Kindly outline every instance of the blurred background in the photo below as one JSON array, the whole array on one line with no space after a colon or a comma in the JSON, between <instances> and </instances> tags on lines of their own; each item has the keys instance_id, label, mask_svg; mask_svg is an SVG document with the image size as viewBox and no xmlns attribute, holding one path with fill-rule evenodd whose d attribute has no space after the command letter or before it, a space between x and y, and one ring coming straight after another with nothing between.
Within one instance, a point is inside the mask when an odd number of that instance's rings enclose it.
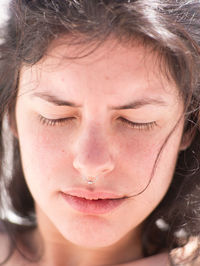
<instances>
[{"instance_id":1,"label":"blurred background","mask_svg":"<svg viewBox=\"0 0 200 266\"><path fill-rule=\"evenodd\" d=\"M0 0L0 25L6 21L8 16L7 11L7 7L10 1L11 0Z\"/></svg>"}]
</instances>

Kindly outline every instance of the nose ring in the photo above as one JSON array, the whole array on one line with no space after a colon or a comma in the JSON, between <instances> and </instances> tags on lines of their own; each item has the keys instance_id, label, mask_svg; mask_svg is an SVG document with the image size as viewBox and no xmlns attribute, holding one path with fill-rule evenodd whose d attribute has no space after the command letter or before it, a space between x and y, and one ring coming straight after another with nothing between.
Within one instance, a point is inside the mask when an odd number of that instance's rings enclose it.
<instances>
[{"instance_id":1,"label":"nose ring","mask_svg":"<svg viewBox=\"0 0 200 266\"><path fill-rule=\"evenodd\" d=\"M87 177L85 178L88 184L91 185L95 183L96 181L96 177Z\"/></svg>"}]
</instances>

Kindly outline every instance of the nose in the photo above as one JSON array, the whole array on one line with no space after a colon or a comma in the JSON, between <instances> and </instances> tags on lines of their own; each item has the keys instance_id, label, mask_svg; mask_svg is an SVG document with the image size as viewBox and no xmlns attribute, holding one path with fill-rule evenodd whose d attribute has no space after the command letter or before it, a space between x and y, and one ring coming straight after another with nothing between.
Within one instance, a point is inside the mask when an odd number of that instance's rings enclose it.
<instances>
[{"instance_id":1,"label":"nose","mask_svg":"<svg viewBox=\"0 0 200 266\"><path fill-rule=\"evenodd\" d=\"M106 137L100 134L98 130L93 130L85 134L81 134L76 140L75 147L75 153L73 163L73 167L78 170L81 176L86 177L99 177L107 174L114 169L114 162L111 150L109 149L110 145L108 145L108 141Z\"/></svg>"}]
</instances>

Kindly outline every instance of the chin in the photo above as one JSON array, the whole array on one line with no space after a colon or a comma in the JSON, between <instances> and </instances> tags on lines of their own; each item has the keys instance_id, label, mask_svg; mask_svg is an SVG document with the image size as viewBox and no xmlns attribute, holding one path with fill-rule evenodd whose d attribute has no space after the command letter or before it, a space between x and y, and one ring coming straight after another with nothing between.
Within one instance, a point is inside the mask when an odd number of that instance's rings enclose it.
<instances>
[{"instance_id":1,"label":"chin","mask_svg":"<svg viewBox=\"0 0 200 266\"><path fill-rule=\"evenodd\" d=\"M112 245L119 241L122 236L117 232L113 229L112 225L107 222L103 221L105 222L100 221L98 224L98 221L92 223L80 222L73 221L73 223L68 223L66 227L62 226L59 231L65 239L69 241L78 246L90 249L95 249L107 247ZM91 219L95 220L103 220L98 217L94 218L95 217L91 217Z\"/></svg>"}]
</instances>

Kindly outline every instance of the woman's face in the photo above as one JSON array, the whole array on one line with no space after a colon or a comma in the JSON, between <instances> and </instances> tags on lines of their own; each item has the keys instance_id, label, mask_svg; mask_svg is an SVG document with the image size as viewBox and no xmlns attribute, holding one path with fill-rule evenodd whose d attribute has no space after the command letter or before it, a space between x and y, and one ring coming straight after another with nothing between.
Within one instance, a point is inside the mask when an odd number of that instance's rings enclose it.
<instances>
[{"instance_id":1,"label":"woman's face","mask_svg":"<svg viewBox=\"0 0 200 266\"><path fill-rule=\"evenodd\" d=\"M146 219L162 199L168 189L171 182L178 153L180 149L183 129L183 121L181 117L183 110L183 104L178 94L178 90L172 81L164 77L160 69L159 57L140 45L130 47L119 45L112 46L112 42L107 42L93 53L81 59L75 60L66 59L66 55L74 56L76 50L65 46L52 46L45 58L32 67L23 67L20 78L19 90L16 107L16 115L17 133L20 146L22 163L26 181L35 201L39 225L45 233L61 239L69 240L76 245L95 248L109 246L135 233L140 224ZM107 193L111 193L118 197L133 197L123 200L119 206L111 207L120 200L101 201L87 200L73 201L69 204L68 194L72 192L81 197L86 192L98 193L99 198L109 197ZM96 182L92 185L85 182L88 177L95 178Z\"/></svg>"}]
</instances>

